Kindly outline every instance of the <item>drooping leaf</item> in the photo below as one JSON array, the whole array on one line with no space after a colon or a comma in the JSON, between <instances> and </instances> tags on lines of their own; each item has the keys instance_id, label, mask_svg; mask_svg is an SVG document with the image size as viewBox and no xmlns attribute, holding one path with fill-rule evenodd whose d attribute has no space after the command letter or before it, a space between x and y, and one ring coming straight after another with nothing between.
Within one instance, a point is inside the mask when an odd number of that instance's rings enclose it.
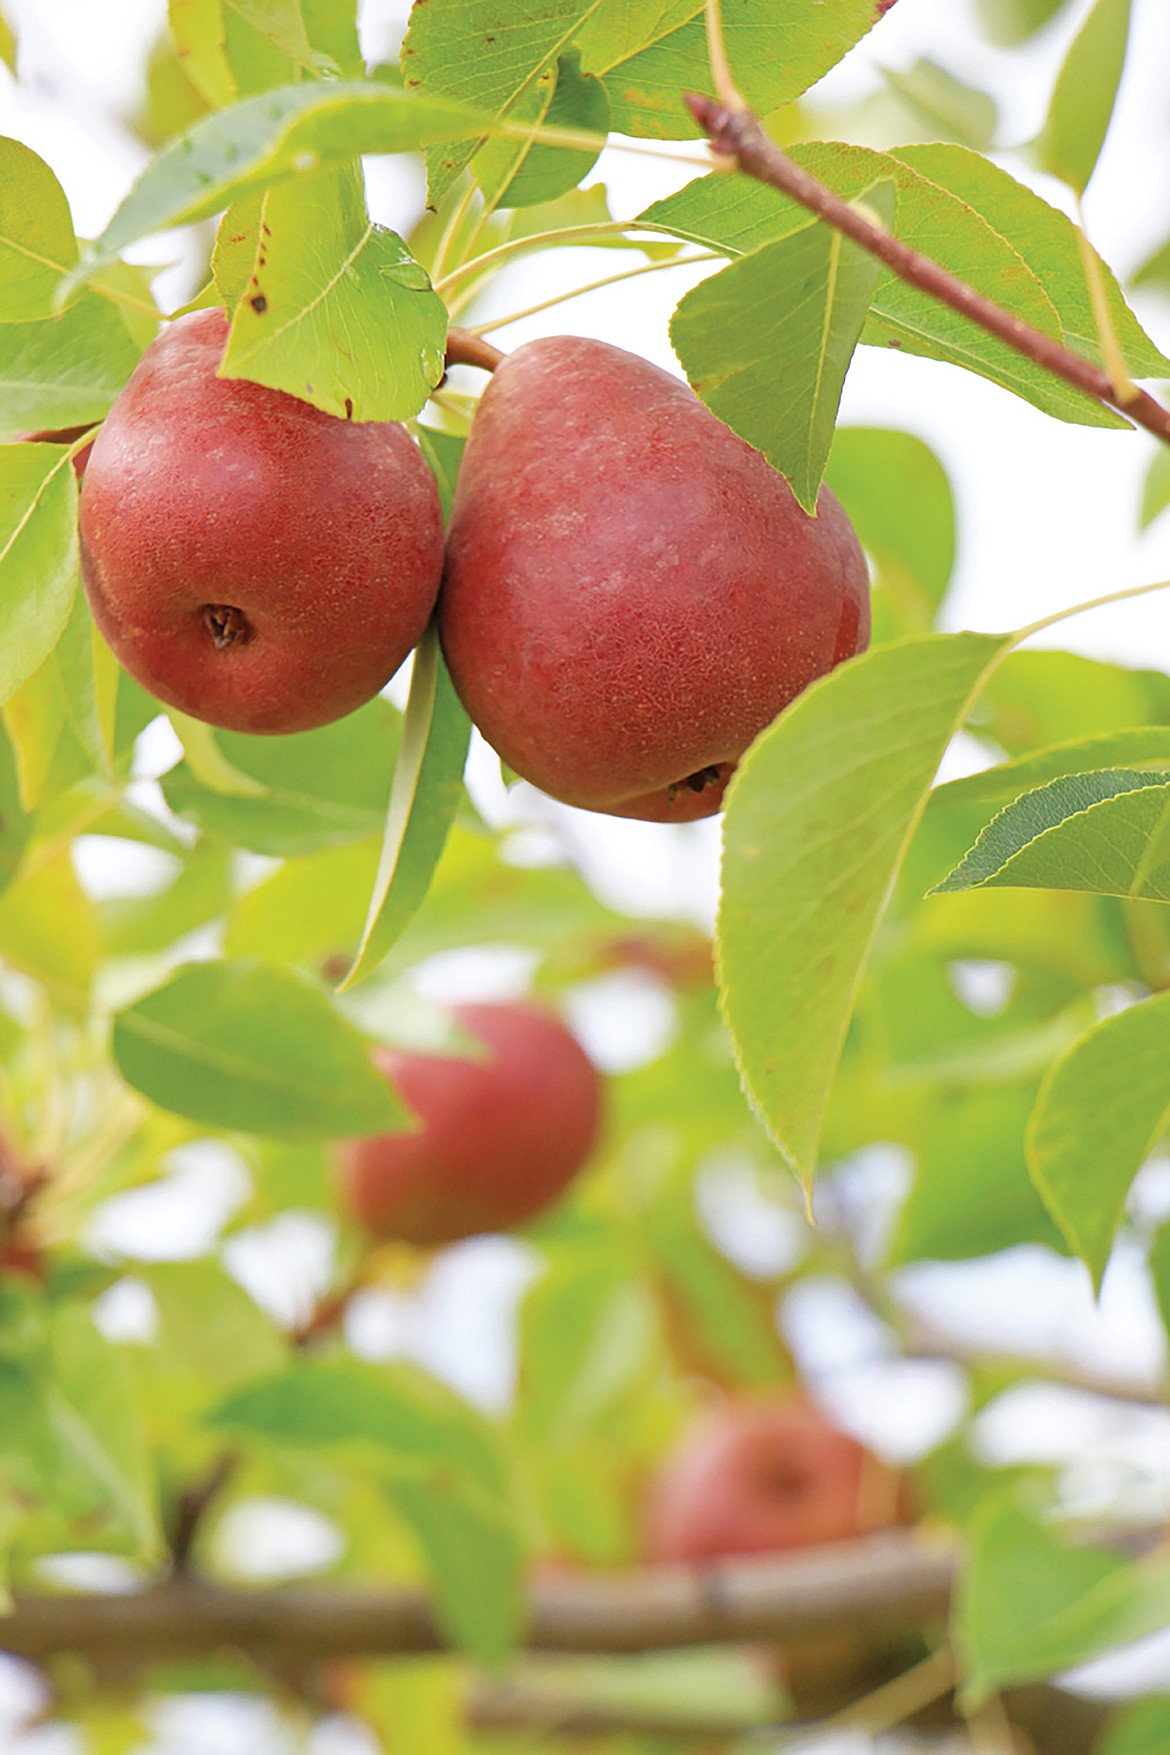
<instances>
[{"instance_id":1,"label":"drooping leaf","mask_svg":"<svg viewBox=\"0 0 1170 1755\"><path fill-rule=\"evenodd\" d=\"M1063 776L1016 799L995 817L954 870L936 888L937 894L992 885L1084 890L1093 893L1170 901L1170 783L1161 773L1139 770L1109 769Z\"/></svg>"},{"instance_id":2,"label":"drooping leaf","mask_svg":"<svg viewBox=\"0 0 1170 1755\"><path fill-rule=\"evenodd\" d=\"M383 1132L402 1124L404 1111L369 1058L366 1042L315 986L288 972L245 961L190 965L115 1017L112 1043L115 1062L128 1083L159 1106L213 1127L286 1137L330 1139Z\"/></svg>"},{"instance_id":3,"label":"drooping leaf","mask_svg":"<svg viewBox=\"0 0 1170 1755\"><path fill-rule=\"evenodd\" d=\"M1091 179L1107 134L1126 57L1130 17L1130 0L1096 0L1070 47L1057 77L1045 126L1036 145L1040 166L1081 194Z\"/></svg>"},{"instance_id":4,"label":"drooping leaf","mask_svg":"<svg viewBox=\"0 0 1170 1755\"><path fill-rule=\"evenodd\" d=\"M77 485L68 448L49 444L0 446L0 704L8 700L48 657L66 625L78 582Z\"/></svg>"},{"instance_id":5,"label":"drooping leaf","mask_svg":"<svg viewBox=\"0 0 1170 1755\"><path fill-rule=\"evenodd\" d=\"M844 378L866 318L880 269L879 263L833 228L815 222L790 237L742 257L689 292L676 309L670 328L671 340L693 387L715 414L761 452L786 476L799 503L812 514L831 445ZM894 185L884 182L864 192L864 200L890 228L894 217Z\"/></svg>"},{"instance_id":6,"label":"drooping leaf","mask_svg":"<svg viewBox=\"0 0 1170 1755\"><path fill-rule=\"evenodd\" d=\"M269 191L260 206L258 254L232 318L228 343L217 375L251 380L292 394L335 416L355 420L396 421L418 413L443 373L448 315L425 270L395 233L372 224L367 215L360 169L353 165L319 172Z\"/></svg>"},{"instance_id":7,"label":"drooping leaf","mask_svg":"<svg viewBox=\"0 0 1170 1755\"><path fill-rule=\"evenodd\" d=\"M724 833L724 877L720 916L720 973L726 1014L749 1095L789 1163L807 1181L812 1176L824 1110L869 948L941 755L1006 643L991 637L965 634L925 637L875 649L813 684L752 746L729 790Z\"/></svg>"},{"instance_id":8,"label":"drooping leaf","mask_svg":"<svg viewBox=\"0 0 1170 1755\"><path fill-rule=\"evenodd\" d=\"M451 682L441 652L436 625L432 625L415 651L410 694L390 797L381 857L358 954L342 985L351 986L382 960L423 900L444 847L462 792L462 780L470 739L471 724Z\"/></svg>"},{"instance_id":9,"label":"drooping leaf","mask_svg":"<svg viewBox=\"0 0 1170 1755\"><path fill-rule=\"evenodd\" d=\"M1060 1228L1089 1268L1099 1288L1130 1185L1170 1121L1170 996L1161 994L1099 1022L1057 1060L1041 1086L1028 1130L1027 1147L1032 1176Z\"/></svg>"},{"instance_id":10,"label":"drooping leaf","mask_svg":"<svg viewBox=\"0 0 1170 1755\"><path fill-rule=\"evenodd\" d=\"M0 137L0 323L24 322L49 316L59 277L76 262L78 253L68 201L54 173L32 149L15 139Z\"/></svg>"}]
</instances>

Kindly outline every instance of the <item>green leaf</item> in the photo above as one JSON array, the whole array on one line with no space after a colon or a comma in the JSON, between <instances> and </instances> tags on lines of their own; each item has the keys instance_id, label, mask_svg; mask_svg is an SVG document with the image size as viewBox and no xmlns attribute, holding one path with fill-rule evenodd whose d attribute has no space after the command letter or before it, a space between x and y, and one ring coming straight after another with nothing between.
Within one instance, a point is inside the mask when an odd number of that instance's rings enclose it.
<instances>
[{"instance_id":1,"label":"green leaf","mask_svg":"<svg viewBox=\"0 0 1170 1755\"><path fill-rule=\"evenodd\" d=\"M389 1495L415 1530L433 1571L441 1614L452 1636L490 1663L500 1660L515 1642L520 1628L522 1550L512 1514L510 1489L500 1449L491 1428L446 1388L410 1368L378 1369L352 1361L303 1364L237 1391L209 1416L214 1427L284 1443L310 1446L355 1445L376 1447Z\"/></svg>"},{"instance_id":2,"label":"green leaf","mask_svg":"<svg viewBox=\"0 0 1170 1755\"><path fill-rule=\"evenodd\" d=\"M1163 1627L1170 1609L1170 1567L1159 1557L1133 1564L1098 1549L1064 1544L1054 1530L1001 1498L985 1506L972 1523L968 1553L953 1613L954 1633L964 1657L963 1702L968 1709L1009 1683L1048 1677Z\"/></svg>"},{"instance_id":3,"label":"green leaf","mask_svg":"<svg viewBox=\"0 0 1170 1755\"><path fill-rule=\"evenodd\" d=\"M212 107L223 108L242 95L250 95L300 78L325 72L359 78L363 70L356 32L353 0L217 0L169 0L171 30L181 62L193 84Z\"/></svg>"},{"instance_id":4,"label":"green leaf","mask_svg":"<svg viewBox=\"0 0 1170 1755\"><path fill-rule=\"evenodd\" d=\"M54 444L0 446L0 704L8 700L48 657L66 625L78 582L77 484L68 449Z\"/></svg>"},{"instance_id":5,"label":"green leaf","mask_svg":"<svg viewBox=\"0 0 1170 1755\"><path fill-rule=\"evenodd\" d=\"M226 954L253 956L276 963L333 962L341 958L340 967L347 968L361 936L380 857L380 843L372 839L329 848L284 862L277 872L233 899L225 942Z\"/></svg>"},{"instance_id":6,"label":"green leaf","mask_svg":"<svg viewBox=\"0 0 1170 1755\"><path fill-rule=\"evenodd\" d=\"M159 1106L209 1126L293 1138L328 1139L384 1132L402 1124L405 1112L369 1059L365 1040L315 987L290 973L244 961L190 965L114 1018L113 1057L125 1081Z\"/></svg>"},{"instance_id":7,"label":"green leaf","mask_svg":"<svg viewBox=\"0 0 1170 1755\"><path fill-rule=\"evenodd\" d=\"M1170 724L1170 678L1160 671L1134 669L1055 650L1018 650L1011 653L990 683L979 713L979 727L1010 755L1128 728Z\"/></svg>"},{"instance_id":8,"label":"green leaf","mask_svg":"<svg viewBox=\"0 0 1170 1755\"><path fill-rule=\"evenodd\" d=\"M1132 284L1136 286L1170 287L1170 240L1167 240L1148 257L1132 276Z\"/></svg>"},{"instance_id":9,"label":"green leaf","mask_svg":"<svg viewBox=\"0 0 1170 1755\"><path fill-rule=\"evenodd\" d=\"M378 834L383 827L399 738L400 715L380 696L353 713L317 730L273 738L218 731L207 737L228 767L218 776L201 761L202 775L195 775L190 758L164 778L163 789L169 807L230 844L266 855L282 857L342 845Z\"/></svg>"},{"instance_id":10,"label":"green leaf","mask_svg":"<svg viewBox=\"0 0 1170 1755\"><path fill-rule=\"evenodd\" d=\"M1163 1697L1130 1702L1106 1725L1097 1755L1159 1755L1170 1746L1170 1699Z\"/></svg>"},{"instance_id":11,"label":"green leaf","mask_svg":"<svg viewBox=\"0 0 1170 1755\"><path fill-rule=\"evenodd\" d=\"M1071 45L1056 80L1045 125L1036 145L1041 168L1065 182L1082 195L1095 169L1108 130L1125 61L1130 21L1130 0L1096 0Z\"/></svg>"},{"instance_id":12,"label":"green leaf","mask_svg":"<svg viewBox=\"0 0 1170 1755\"><path fill-rule=\"evenodd\" d=\"M107 953L111 957L140 956L163 952L183 937L225 914L232 894L232 856L229 850L213 840L201 840L193 849L173 881L160 890L145 897L114 897L102 906L103 937Z\"/></svg>"},{"instance_id":13,"label":"green leaf","mask_svg":"<svg viewBox=\"0 0 1170 1755\"><path fill-rule=\"evenodd\" d=\"M492 116L516 108L517 118L525 120L523 97L528 87L569 47L582 21L596 8L599 0L527 0L522 19L508 0L431 0L413 8L401 55L405 87L460 101ZM476 150L477 139L467 137L428 157L429 204L438 207ZM468 128L467 136L483 135L484 128Z\"/></svg>"},{"instance_id":14,"label":"green leaf","mask_svg":"<svg viewBox=\"0 0 1170 1755\"><path fill-rule=\"evenodd\" d=\"M502 1506L459 1492L441 1468L414 1475L401 1473L388 1481L389 1495L418 1538L432 1572L440 1617L454 1643L474 1654L482 1662L495 1667L503 1663L519 1642L524 1620L524 1552L513 1520Z\"/></svg>"},{"instance_id":15,"label":"green leaf","mask_svg":"<svg viewBox=\"0 0 1170 1755\"><path fill-rule=\"evenodd\" d=\"M988 93L958 78L948 68L924 56L904 70L885 67L879 69L883 79L909 109L924 121L934 135L938 134L979 151L987 151L991 146L998 119L997 103Z\"/></svg>"},{"instance_id":16,"label":"green leaf","mask_svg":"<svg viewBox=\"0 0 1170 1755\"><path fill-rule=\"evenodd\" d=\"M110 764L99 721L95 686L93 624L85 597L78 592L62 637L41 666L2 706L3 717L17 755L23 806L29 812L96 770L109 778Z\"/></svg>"},{"instance_id":17,"label":"green leaf","mask_svg":"<svg viewBox=\"0 0 1170 1755\"><path fill-rule=\"evenodd\" d=\"M0 11L0 59L9 69L12 73L16 74L16 65L17 43L11 24L4 14Z\"/></svg>"},{"instance_id":18,"label":"green leaf","mask_svg":"<svg viewBox=\"0 0 1170 1755\"><path fill-rule=\"evenodd\" d=\"M630 1264L608 1246L563 1251L525 1297L520 1316L520 1377L517 1419L530 1441L541 1447L578 1445L591 1430L604 1430L648 1390L652 1372L660 1363L660 1338L657 1308L645 1284L631 1277Z\"/></svg>"},{"instance_id":19,"label":"green leaf","mask_svg":"<svg viewBox=\"0 0 1170 1755\"><path fill-rule=\"evenodd\" d=\"M21 803L16 752L4 726L0 721L0 894L5 889L15 875L23 855L29 832L28 818Z\"/></svg>"},{"instance_id":20,"label":"green leaf","mask_svg":"<svg viewBox=\"0 0 1170 1755\"><path fill-rule=\"evenodd\" d=\"M229 340L217 375L254 381L296 396L335 416L362 421L397 421L416 415L443 373L448 315L426 272L395 233L372 224L367 215L360 167L352 165L319 172L273 189L263 200L260 217L261 244L248 283L232 318Z\"/></svg>"},{"instance_id":21,"label":"green leaf","mask_svg":"<svg viewBox=\"0 0 1170 1755\"><path fill-rule=\"evenodd\" d=\"M1170 783L1162 775L1138 770L1110 769L1067 775L1025 794L994 817L962 860L932 893L943 893L991 885L1081 890L1093 893L1170 901Z\"/></svg>"},{"instance_id":22,"label":"green leaf","mask_svg":"<svg viewBox=\"0 0 1170 1755\"><path fill-rule=\"evenodd\" d=\"M1170 504L1170 449L1163 447L1158 450L1151 459L1144 479L1139 519L1139 528L1145 531Z\"/></svg>"},{"instance_id":23,"label":"green leaf","mask_svg":"<svg viewBox=\"0 0 1170 1755\"><path fill-rule=\"evenodd\" d=\"M1146 767L1160 772L1170 767L1170 727L1164 725L1134 726L1043 748L935 788L931 808L975 804L1006 805L1018 799L1021 794L1062 777L1085 774L1093 770ZM1151 773L1150 778L1156 780L1159 773Z\"/></svg>"},{"instance_id":24,"label":"green leaf","mask_svg":"<svg viewBox=\"0 0 1170 1755\"><path fill-rule=\"evenodd\" d=\"M21 322L49 315L60 276L76 262L78 253L67 197L53 172L35 152L17 140L0 137L0 323Z\"/></svg>"},{"instance_id":25,"label":"green leaf","mask_svg":"<svg viewBox=\"0 0 1170 1755\"><path fill-rule=\"evenodd\" d=\"M459 467L466 442L466 437L418 424L416 434L421 449L434 474L439 492L444 522L449 522Z\"/></svg>"},{"instance_id":26,"label":"green leaf","mask_svg":"<svg viewBox=\"0 0 1170 1755\"><path fill-rule=\"evenodd\" d=\"M1085 1033L1052 1067L1042 1084L1028 1129L1027 1146L1031 1174L1061 1230L1089 1268L1098 1290L1133 1178L1165 1131L1170 1114L1170 996L1161 994L1104 1020Z\"/></svg>"},{"instance_id":27,"label":"green leaf","mask_svg":"<svg viewBox=\"0 0 1170 1755\"><path fill-rule=\"evenodd\" d=\"M978 0L978 7L986 34L996 43L1009 46L1022 42L1040 30L1067 5L1067 0Z\"/></svg>"},{"instance_id":28,"label":"green leaf","mask_svg":"<svg viewBox=\"0 0 1170 1755\"><path fill-rule=\"evenodd\" d=\"M578 35L585 71L604 77L613 109L612 127L620 133L663 138L688 138L698 132L682 102L683 91L710 91L711 81L702 0L623 0L621 5L603 5L594 10ZM836 0L830 9L815 0L788 0L781 10L773 0L740 0L724 7L724 32L733 79L755 111L765 113L792 101L833 67L875 23L879 15L872 0Z\"/></svg>"},{"instance_id":29,"label":"green leaf","mask_svg":"<svg viewBox=\"0 0 1170 1755\"><path fill-rule=\"evenodd\" d=\"M940 759L987 675L1008 646L1001 638L965 634L930 636L875 649L813 684L756 740L731 783L724 827L723 895L720 910L720 972L725 1008L748 1094L785 1157L807 1183L813 1173L823 1115L869 949Z\"/></svg>"},{"instance_id":30,"label":"green leaf","mask_svg":"<svg viewBox=\"0 0 1170 1755\"><path fill-rule=\"evenodd\" d=\"M1031 1085L966 1091L943 1087L919 1136L918 1162L913 1185L900 1213L889 1260L894 1267L916 1260L966 1260L1034 1241L1059 1248L1059 1235L1030 1178L1024 1147L1025 1130L1036 1092Z\"/></svg>"},{"instance_id":31,"label":"green leaf","mask_svg":"<svg viewBox=\"0 0 1170 1755\"><path fill-rule=\"evenodd\" d=\"M90 1476L100 1487L141 1554L157 1559L162 1548L153 1462L125 1358L97 1332L87 1312L69 1303L58 1310L52 1328L53 1376L44 1387L47 1415L64 1458Z\"/></svg>"},{"instance_id":32,"label":"green leaf","mask_svg":"<svg viewBox=\"0 0 1170 1755\"><path fill-rule=\"evenodd\" d=\"M415 651L410 696L392 785L380 863L357 956L342 985L351 986L380 963L424 899L463 793L462 779L470 740L470 721L452 685L442 657L436 625L432 624Z\"/></svg>"},{"instance_id":33,"label":"green leaf","mask_svg":"<svg viewBox=\"0 0 1170 1755\"><path fill-rule=\"evenodd\" d=\"M212 216L233 201L326 164L363 154L410 151L471 132L489 134L499 131L495 117L484 117L449 99L405 91L379 82L340 81L323 84L297 84L264 93L202 118L161 149L118 208L82 271L87 275L145 234Z\"/></svg>"},{"instance_id":34,"label":"green leaf","mask_svg":"<svg viewBox=\"0 0 1170 1755\"><path fill-rule=\"evenodd\" d=\"M8 441L29 430L60 429L101 421L136 365L140 351L119 312L108 301L88 292L60 316L35 322L0 324L0 436Z\"/></svg>"},{"instance_id":35,"label":"green leaf","mask_svg":"<svg viewBox=\"0 0 1170 1755\"><path fill-rule=\"evenodd\" d=\"M79 882L67 850L43 862L29 862L0 897L0 959L42 983L61 1005L73 1012L85 1012L100 952L98 925L93 906Z\"/></svg>"},{"instance_id":36,"label":"green leaf","mask_svg":"<svg viewBox=\"0 0 1170 1755\"><path fill-rule=\"evenodd\" d=\"M168 1366L189 1369L213 1386L217 1403L230 1387L281 1369L287 1356L287 1341L274 1322L226 1272L218 1261L206 1259L135 1266L154 1297L159 1319L158 1347Z\"/></svg>"},{"instance_id":37,"label":"green leaf","mask_svg":"<svg viewBox=\"0 0 1170 1755\"><path fill-rule=\"evenodd\" d=\"M1150 1246L1150 1267L1157 1303L1164 1327L1170 1337L1170 1223L1164 1223L1155 1234Z\"/></svg>"},{"instance_id":38,"label":"green leaf","mask_svg":"<svg viewBox=\"0 0 1170 1755\"><path fill-rule=\"evenodd\" d=\"M962 200L1000 234L1018 252L1041 283L1059 316L1064 344L1073 351L1104 364L1099 333L1087 285L1081 253L1083 242L1071 220L990 160L960 146L943 143L898 147L895 157ZM1137 377L1156 377L1170 369L1170 360L1151 341L1134 315L1112 270L1097 256L1112 324L1131 372Z\"/></svg>"},{"instance_id":39,"label":"green leaf","mask_svg":"<svg viewBox=\"0 0 1170 1755\"><path fill-rule=\"evenodd\" d=\"M897 188L896 235L1042 332L1100 354L1071 223L977 154L949 145L900 148L895 156L827 141L792 147L793 159L847 200L855 199L876 180L891 177ZM1117 425L1117 418L1087 397L1067 387L968 320L886 271L879 276L862 342L919 353L976 371L1057 417L1090 425ZM777 191L718 173L698 180L645 210L639 218L678 236L737 257L807 225L806 210ZM1166 362L1137 324L1114 282L1109 297L1121 343L1137 376L1157 374ZM1043 252L1029 241L1036 230L1044 238Z\"/></svg>"},{"instance_id":40,"label":"green leaf","mask_svg":"<svg viewBox=\"0 0 1170 1755\"><path fill-rule=\"evenodd\" d=\"M842 503L862 543L876 565L879 589L874 601L875 631L887 636L928 631L950 581L955 555L955 501L945 469L929 446L913 435L884 428L837 428L826 472L826 482Z\"/></svg>"},{"instance_id":41,"label":"green leaf","mask_svg":"<svg viewBox=\"0 0 1170 1755\"><path fill-rule=\"evenodd\" d=\"M595 164L599 150L572 151L528 141L516 142L489 142L476 153L472 169L488 206L514 209L553 201L573 190ZM609 100L603 83L581 72L579 52L571 48L532 81L509 111L509 119L536 123L551 128L606 135L609 128Z\"/></svg>"},{"instance_id":42,"label":"green leaf","mask_svg":"<svg viewBox=\"0 0 1170 1755\"><path fill-rule=\"evenodd\" d=\"M880 269L877 260L827 225L815 222L793 236L747 255L693 289L679 304L670 325L671 340L693 388L716 415L769 459L787 478L800 505L812 515L830 448L844 379L864 323ZM864 198L888 226L893 225L894 185L885 182L866 191Z\"/></svg>"},{"instance_id":43,"label":"green leaf","mask_svg":"<svg viewBox=\"0 0 1170 1755\"><path fill-rule=\"evenodd\" d=\"M258 194L232 203L223 215L217 228L211 266L219 301L228 313L234 312L246 293L256 262L264 200L264 195Z\"/></svg>"}]
</instances>

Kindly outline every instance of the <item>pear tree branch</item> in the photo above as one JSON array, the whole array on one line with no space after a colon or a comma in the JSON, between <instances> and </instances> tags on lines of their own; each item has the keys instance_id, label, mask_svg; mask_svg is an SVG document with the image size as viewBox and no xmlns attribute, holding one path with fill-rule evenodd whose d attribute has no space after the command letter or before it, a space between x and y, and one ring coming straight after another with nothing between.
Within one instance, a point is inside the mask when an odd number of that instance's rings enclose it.
<instances>
[{"instance_id":1,"label":"pear tree branch","mask_svg":"<svg viewBox=\"0 0 1170 1755\"><path fill-rule=\"evenodd\" d=\"M1116 386L1108 371L1073 352L993 302L940 265L881 228L787 156L767 136L752 111L733 108L705 95L688 94L685 101L694 119L705 132L714 151L732 159L745 174L784 193L869 252L903 280L960 313L1038 365L1170 444L1170 412L1150 395L1127 382Z\"/></svg>"}]
</instances>

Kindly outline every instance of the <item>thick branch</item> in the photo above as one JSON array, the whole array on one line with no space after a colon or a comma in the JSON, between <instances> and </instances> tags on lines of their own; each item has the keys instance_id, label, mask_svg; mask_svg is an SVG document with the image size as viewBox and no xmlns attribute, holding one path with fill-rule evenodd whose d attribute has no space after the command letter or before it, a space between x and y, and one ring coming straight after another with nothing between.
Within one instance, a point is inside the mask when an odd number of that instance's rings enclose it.
<instances>
[{"instance_id":1,"label":"thick branch","mask_svg":"<svg viewBox=\"0 0 1170 1755\"><path fill-rule=\"evenodd\" d=\"M533 1591L527 1644L534 1650L616 1653L759 1639L796 1640L829 1631L886 1632L914 1626L947 1610L956 1562L952 1550L903 1532L890 1532L857 1542L774 1558L731 1562L701 1570L665 1566L626 1574L569 1576L541 1582ZM370 1591L313 1587L248 1592L179 1577L138 1594L111 1596L21 1596L0 1627L0 1648L40 1661L68 1651L97 1659L130 1653L142 1664L199 1656L233 1648L263 1661L277 1657L309 1663L337 1658L428 1652L447 1645L428 1598L416 1590Z\"/></svg>"},{"instance_id":2,"label":"thick branch","mask_svg":"<svg viewBox=\"0 0 1170 1755\"><path fill-rule=\"evenodd\" d=\"M1019 353L1091 397L1116 410L1170 445L1170 412L1144 391L1119 396L1108 373L1008 312L932 260L885 231L794 162L769 139L751 111L733 111L709 97L692 94L686 97L688 107L716 150L735 159L743 172L789 196L888 266L900 278L960 313Z\"/></svg>"}]
</instances>

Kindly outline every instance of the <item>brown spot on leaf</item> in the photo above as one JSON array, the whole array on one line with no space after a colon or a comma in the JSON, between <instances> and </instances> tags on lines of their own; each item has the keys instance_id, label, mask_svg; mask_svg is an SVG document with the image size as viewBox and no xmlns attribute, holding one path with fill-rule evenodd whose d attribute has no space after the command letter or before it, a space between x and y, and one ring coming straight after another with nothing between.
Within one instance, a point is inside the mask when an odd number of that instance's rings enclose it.
<instances>
[{"instance_id":1,"label":"brown spot on leaf","mask_svg":"<svg viewBox=\"0 0 1170 1755\"><path fill-rule=\"evenodd\" d=\"M249 303L254 312L258 315L264 314L267 310L267 302L266 298L263 294L259 293L249 298Z\"/></svg>"}]
</instances>

